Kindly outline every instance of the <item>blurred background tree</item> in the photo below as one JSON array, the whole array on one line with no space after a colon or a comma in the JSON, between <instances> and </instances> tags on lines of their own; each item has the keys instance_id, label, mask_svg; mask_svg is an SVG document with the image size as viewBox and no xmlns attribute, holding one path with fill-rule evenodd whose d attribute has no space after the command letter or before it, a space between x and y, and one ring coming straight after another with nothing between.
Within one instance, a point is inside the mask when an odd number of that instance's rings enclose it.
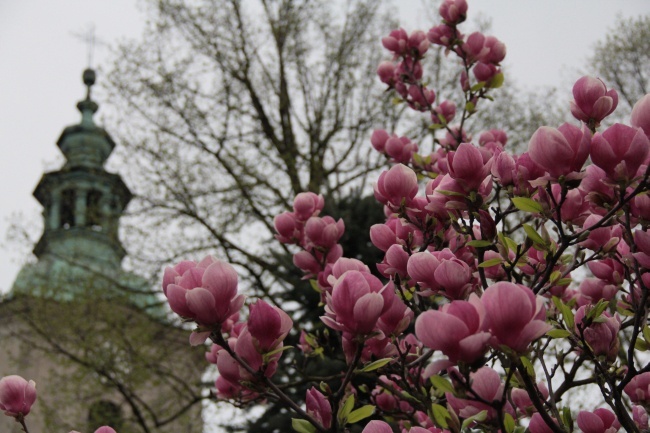
<instances>
[{"instance_id":1,"label":"blurred background tree","mask_svg":"<svg viewBox=\"0 0 650 433\"><path fill-rule=\"evenodd\" d=\"M619 95L619 107L615 113L617 119L627 119L635 102L650 91L650 14L633 18L627 18L619 17L615 26L608 31L604 39L597 43L588 65L592 75L598 76L610 87L616 89Z\"/></svg>"}]
</instances>

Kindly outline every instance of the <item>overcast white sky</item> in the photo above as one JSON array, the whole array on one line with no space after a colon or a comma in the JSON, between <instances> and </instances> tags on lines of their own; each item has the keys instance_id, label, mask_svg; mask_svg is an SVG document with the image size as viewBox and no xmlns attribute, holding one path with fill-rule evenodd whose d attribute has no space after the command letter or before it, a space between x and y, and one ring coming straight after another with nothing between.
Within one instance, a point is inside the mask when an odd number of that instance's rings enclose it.
<instances>
[{"instance_id":1,"label":"overcast white sky","mask_svg":"<svg viewBox=\"0 0 650 433\"><path fill-rule=\"evenodd\" d=\"M137 0L0 0L0 186L0 293L8 290L26 257L24 248L20 250L5 240L11 217L29 221L33 239L40 236L40 207L31 194L45 169L58 168L61 158L55 142L64 127L80 120L74 104L85 95L80 73L87 65L86 45L73 34L85 33L91 23L95 26L97 40L111 44L123 38L135 38L141 33L145 17ZM603 37L619 13L626 17L650 13L650 0L469 0L470 18L479 11L493 20L492 34L505 42L508 52L506 63L512 78L525 89L558 84L569 85L578 78L575 71L583 66L595 42ZM403 0L399 3L403 26L409 31L416 28L426 30L433 24L425 22L420 0ZM99 44L95 50L93 66L106 66L110 51ZM97 91L93 97L101 105L97 118L101 122L102 93Z\"/></svg>"}]
</instances>

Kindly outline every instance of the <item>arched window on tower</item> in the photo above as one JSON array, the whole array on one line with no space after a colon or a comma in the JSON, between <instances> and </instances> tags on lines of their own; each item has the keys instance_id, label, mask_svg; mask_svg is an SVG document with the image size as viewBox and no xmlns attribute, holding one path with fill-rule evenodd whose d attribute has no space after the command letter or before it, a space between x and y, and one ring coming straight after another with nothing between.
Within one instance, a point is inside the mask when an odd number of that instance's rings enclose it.
<instances>
[{"instance_id":1,"label":"arched window on tower","mask_svg":"<svg viewBox=\"0 0 650 433\"><path fill-rule=\"evenodd\" d=\"M90 190L87 196L86 217L86 226L91 227L95 231L102 231L102 216L101 203L102 193L97 190Z\"/></svg>"},{"instance_id":2,"label":"arched window on tower","mask_svg":"<svg viewBox=\"0 0 650 433\"><path fill-rule=\"evenodd\" d=\"M123 423L123 419L120 407L114 403L106 400L101 400L92 404L89 410L88 417L88 431L94 431L102 426L110 426L118 432L122 431Z\"/></svg>"},{"instance_id":3,"label":"arched window on tower","mask_svg":"<svg viewBox=\"0 0 650 433\"><path fill-rule=\"evenodd\" d=\"M75 197L75 191L71 189L63 191L61 196L60 219L60 228L68 229L74 226L74 219Z\"/></svg>"}]
</instances>

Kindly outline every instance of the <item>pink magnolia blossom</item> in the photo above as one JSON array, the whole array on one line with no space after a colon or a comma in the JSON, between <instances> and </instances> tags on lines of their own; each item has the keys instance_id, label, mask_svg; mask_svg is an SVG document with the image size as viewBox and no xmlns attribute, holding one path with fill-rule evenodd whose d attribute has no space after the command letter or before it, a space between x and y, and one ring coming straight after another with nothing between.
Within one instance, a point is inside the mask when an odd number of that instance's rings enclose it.
<instances>
[{"instance_id":1,"label":"pink magnolia blossom","mask_svg":"<svg viewBox=\"0 0 650 433\"><path fill-rule=\"evenodd\" d=\"M408 45L408 35L404 29L400 28L401 29L392 30L387 37L382 38L382 44L387 50L391 51L397 55L400 55L406 53Z\"/></svg>"},{"instance_id":2,"label":"pink magnolia blossom","mask_svg":"<svg viewBox=\"0 0 650 433\"><path fill-rule=\"evenodd\" d=\"M395 294L393 281L392 281L387 284L386 290L388 295L393 294L393 299L390 304L390 306L380 317L377 323L378 328L387 336L401 334L409 326L413 319L414 315L413 311Z\"/></svg>"},{"instance_id":3,"label":"pink magnolia blossom","mask_svg":"<svg viewBox=\"0 0 650 433\"><path fill-rule=\"evenodd\" d=\"M471 399L472 394L467 394L467 399L458 398L448 392L445 394L449 405L458 416L462 418L468 418L486 410L488 420L494 419L497 415L496 409L488 404L494 401L501 401L503 394L504 386L498 373L491 368L486 366L479 369L476 372L470 373L470 387L475 394L487 403Z\"/></svg>"},{"instance_id":4,"label":"pink magnolia blossom","mask_svg":"<svg viewBox=\"0 0 650 433\"><path fill-rule=\"evenodd\" d=\"M482 60L483 62L490 63L496 65L503 61L506 55L506 47L504 43L500 41L494 36L486 36L484 46L489 49L489 53L484 56Z\"/></svg>"},{"instance_id":5,"label":"pink magnolia blossom","mask_svg":"<svg viewBox=\"0 0 650 433\"><path fill-rule=\"evenodd\" d=\"M377 269L386 277L398 275L403 278L407 276L407 264L410 256L400 244L393 244L386 252L385 257L383 262L377 265Z\"/></svg>"},{"instance_id":6,"label":"pink magnolia blossom","mask_svg":"<svg viewBox=\"0 0 650 433\"><path fill-rule=\"evenodd\" d=\"M383 421L375 420L371 420L365 427L362 431L362 433L393 433L393 431L389 424Z\"/></svg>"},{"instance_id":7,"label":"pink magnolia blossom","mask_svg":"<svg viewBox=\"0 0 650 433\"><path fill-rule=\"evenodd\" d=\"M482 59L489 54L490 48L485 46L485 35L479 32L475 32L470 34L460 48L462 54L464 53L467 57L468 61L473 63Z\"/></svg>"},{"instance_id":8,"label":"pink magnolia blossom","mask_svg":"<svg viewBox=\"0 0 650 433\"><path fill-rule=\"evenodd\" d=\"M432 122L435 124L441 124L441 120L440 118L444 119L444 123L446 124L452 121L456 114L456 106L453 102L449 100L444 100L439 106L434 108L432 115Z\"/></svg>"},{"instance_id":9,"label":"pink magnolia blossom","mask_svg":"<svg viewBox=\"0 0 650 433\"><path fill-rule=\"evenodd\" d=\"M624 387L624 391L628 396L632 402L632 403L646 405L650 402L650 372L644 372L633 377L629 383Z\"/></svg>"},{"instance_id":10,"label":"pink magnolia blossom","mask_svg":"<svg viewBox=\"0 0 650 433\"><path fill-rule=\"evenodd\" d=\"M294 213L290 212L284 212L274 217L274 227L277 233L276 238L283 243L292 243L297 241L300 242L301 232L300 233L301 224L297 219Z\"/></svg>"},{"instance_id":11,"label":"pink magnolia blossom","mask_svg":"<svg viewBox=\"0 0 650 433\"><path fill-rule=\"evenodd\" d=\"M536 411L531 398L527 390L520 388L511 388L511 397L512 401L516 407L522 414L526 415L530 415ZM537 385L537 389L545 401L549 397L549 392L547 387L544 382L539 382Z\"/></svg>"},{"instance_id":12,"label":"pink magnolia blossom","mask_svg":"<svg viewBox=\"0 0 650 433\"><path fill-rule=\"evenodd\" d=\"M116 431L112 428L108 426L101 426L103 427L99 427L94 433L116 433Z\"/></svg>"},{"instance_id":13,"label":"pink magnolia blossom","mask_svg":"<svg viewBox=\"0 0 650 433\"><path fill-rule=\"evenodd\" d=\"M580 245L593 251L597 251L601 249L606 252L612 250L618 243L622 237L622 229L619 224L610 226L602 226L591 230L589 229L601 220L601 216L592 213L590 216L586 218L583 224L583 230L589 230L589 235L584 241L580 242Z\"/></svg>"},{"instance_id":14,"label":"pink magnolia blossom","mask_svg":"<svg viewBox=\"0 0 650 433\"><path fill-rule=\"evenodd\" d=\"M387 171L382 172L375 187L375 196L382 204L389 204L395 207L399 207L403 200L407 205L414 198L418 191L417 177L414 171L402 164L397 164Z\"/></svg>"},{"instance_id":15,"label":"pink magnolia blossom","mask_svg":"<svg viewBox=\"0 0 650 433\"><path fill-rule=\"evenodd\" d=\"M650 232L639 229L634 232L634 240L637 247L638 252L634 253L633 256L642 268L650 269Z\"/></svg>"},{"instance_id":16,"label":"pink magnolia blossom","mask_svg":"<svg viewBox=\"0 0 650 433\"><path fill-rule=\"evenodd\" d=\"M378 151L382 153L385 152L385 147L387 140L392 136L388 132L382 129L378 129L373 131L372 135L370 140L373 147Z\"/></svg>"},{"instance_id":17,"label":"pink magnolia blossom","mask_svg":"<svg viewBox=\"0 0 650 433\"><path fill-rule=\"evenodd\" d=\"M587 264L588 267L595 277L605 281L610 284L619 285L623 283L625 276L625 270L623 265L620 261L609 258L601 260L592 261Z\"/></svg>"},{"instance_id":18,"label":"pink magnolia blossom","mask_svg":"<svg viewBox=\"0 0 650 433\"><path fill-rule=\"evenodd\" d=\"M545 322L545 310L542 299L537 297L529 288L522 285L506 282L498 282L489 287L482 296L481 300L485 308L488 326L494 337L494 342L496 346L504 345L515 351L520 353L525 351L532 341L536 340L553 327Z\"/></svg>"},{"instance_id":19,"label":"pink magnolia blossom","mask_svg":"<svg viewBox=\"0 0 650 433\"><path fill-rule=\"evenodd\" d=\"M5 415L13 417L21 418L29 414L32 406L36 399L37 395L34 381L28 381L20 376L14 375L11 375L0 378L0 411L3 411Z\"/></svg>"},{"instance_id":20,"label":"pink magnolia blossom","mask_svg":"<svg viewBox=\"0 0 650 433\"><path fill-rule=\"evenodd\" d=\"M340 218L337 222L331 216L326 216L324 217L312 217L307 220L304 230L308 248L315 247L321 247L325 249L330 249L337 243L345 231L344 221Z\"/></svg>"},{"instance_id":21,"label":"pink magnolia blossom","mask_svg":"<svg viewBox=\"0 0 650 433\"><path fill-rule=\"evenodd\" d=\"M609 301L614 298L618 290L617 286L597 278L585 278L580 284L578 290L577 303L579 307L588 304L595 304L602 299Z\"/></svg>"},{"instance_id":22,"label":"pink magnolia blossom","mask_svg":"<svg viewBox=\"0 0 650 433\"><path fill-rule=\"evenodd\" d=\"M380 376L378 381L379 383L372 392L371 396L374 404L382 411L388 413L396 412L403 413L413 413L414 411L413 407L406 401L399 398L399 395L389 390L400 392L402 389L399 385L385 375Z\"/></svg>"},{"instance_id":23,"label":"pink magnolia blossom","mask_svg":"<svg viewBox=\"0 0 650 433\"><path fill-rule=\"evenodd\" d=\"M391 86L395 83L395 70L396 68L394 63L390 61L385 61L380 63L377 69L377 74L382 82Z\"/></svg>"},{"instance_id":24,"label":"pink magnolia blossom","mask_svg":"<svg viewBox=\"0 0 650 433\"><path fill-rule=\"evenodd\" d=\"M348 332L355 335L366 335L371 333L376 327L379 317L389 309L396 294L388 292L392 289L392 284L385 287L378 278L368 273L356 271L348 271L333 286L332 293L327 293L325 310L327 315L320 317L326 325L334 329Z\"/></svg>"},{"instance_id":25,"label":"pink magnolia blossom","mask_svg":"<svg viewBox=\"0 0 650 433\"><path fill-rule=\"evenodd\" d=\"M494 64L488 63L478 62L474 67L472 71L474 75L478 82L488 82L497 75L501 71Z\"/></svg>"},{"instance_id":26,"label":"pink magnolia blossom","mask_svg":"<svg viewBox=\"0 0 650 433\"><path fill-rule=\"evenodd\" d=\"M414 153L418 151L418 145L406 137L390 136L385 143L385 153L392 158L393 161L403 164L409 163Z\"/></svg>"},{"instance_id":27,"label":"pink magnolia blossom","mask_svg":"<svg viewBox=\"0 0 650 433\"><path fill-rule=\"evenodd\" d=\"M451 27L445 24L443 24L431 28L427 34L429 41L434 44L439 45L446 47L450 47L453 41L457 38L462 38L462 35L456 34L454 28Z\"/></svg>"},{"instance_id":28,"label":"pink magnolia blossom","mask_svg":"<svg viewBox=\"0 0 650 433\"><path fill-rule=\"evenodd\" d=\"M647 431L649 427L648 422L648 414L643 407L638 405L634 405L632 409L633 418L634 422L638 428L642 431Z\"/></svg>"},{"instance_id":29,"label":"pink magnolia blossom","mask_svg":"<svg viewBox=\"0 0 650 433\"><path fill-rule=\"evenodd\" d=\"M211 327L215 325L220 325L229 317L239 311L244 301L244 295L237 295L238 276L233 267L227 263L216 260L204 269L198 266L187 270L182 276L176 278L175 282L167 285L165 294L173 311L183 317L192 319L202 326Z\"/></svg>"},{"instance_id":30,"label":"pink magnolia blossom","mask_svg":"<svg viewBox=\"0 0 650 433\"><path fill-rule=\"evenodd\" d=\"M586 123L593 121L597 124L614 111L618 103L618 93L613 89L607 90L606 86L600 79L587 76L583 76L574 84L573 91L574 101L571 102L571 111L574 117Z\"/></svg>"},{"instance_id":31,"label":"pink magnolia blossom","mask_svg":"<svg viewBox=\"0 0 650 433\"><path fill-rule=\"evenodd\" d=\"M646 136L650 137L650 94L646 94L646 95L636 102L632 110L630 119L630 123L633 127L640 128L645 132Z\"/></svg>"},{"instance_id":32,"label":"pink magnolia blossom","mask_svg":"<svg viewBox=\"0 0 650 433\"><path fill-rule=\"evenodd\" d=\"M486 351L491 334L487 330L484 323L485 311L477 296L473 294L468 301L455 300L445 305L439 310L427 310L417 318L415 328L416 335L424 345L434 350L439 350L448 357L450 361L455 363L459 361L467 363L471 363L479 359Z\"/></svg>"},{"instance_id":33,"label":"pink magnolia blossom","mask_svg":"<svg viewBox=\"0 0 650 433\"><path fill-rule=\"evenodd\" d=\"M592 322L589 326L585 326L584 322L587 312L588 306L581 306L575 314L575 328L577 335L583 335L585 340L589 345L595 356L605 356L611 362L616 359L620 345L618 335L621 323L619 317L612 317L607 311L603 312L601 318L605 320L601 322Z\"/></svg>"},{"instance_id":34,"label":"pink magnolia blossom","mask_svg":"<svg viewBox=\"0 0 650 433\"><path fill-rule=\"evenodd\" d=\"M620 425L614 413L607 409L603 408L599 408L592 412L586 411L580 411L577 418L577 424L583 433L614 433L618 431L620 427Z\"/></svg>"},{"instance_id":35,"label":"pink magnolia blossom","mask_svg":"<svg viewBox=\"0 0 650 433\"><path fill-rule=\"evenodd\" d=\"M439 13L443 19L446 23L454 25L463 22L466 18L468 7L466 0L444 0L441 4L439 8Z\"/></svg>"},{"instance_id":36,"label":"pink magnolia blossom","mask_svg":"<svg viewBox=\"0 0 650 433\"><path fill-rule=\"evenodd\" d=\"M293 322L289 316L278 307L270 305L263 300L260 300L250 305L250 313L248 321L248 330L254 339L258 343L259 347L262 352L268 352L276 348L289 332L293 326Z\"/></svg>"},{"instance_id":37,"label":"pink magnolia blossom","mask_svg":"<svg viewBox=\"0 0 650 433\"><path fill-rule=\"evenodd\" d=\"M422 294L426 296L438 291L440 287L435 278L434 273L443 261L448 260L456 259L456 256L447 248L443 250L431 253L426 251L414 253L409 259L407 266L408 275L423 289L432 289L428 292Z\"/></svg>"},{"instance_id":38,"label":"pink magnolia blossom","mask_svg":"<svg viewBox=\"0 0 650 433\"><path fill-rule=\"evenodd\" d=\"M448 154L449 173L452 178L457 181L466 192L478 190L481 184L490 173L491 162L485 161L479 149L475 146L469 143L461 143L455 152L453 151Z\"/></svg>"},{"instance_id":39,"label":"pink magnolia blossom","mask_svg":"<svg viewBox=\"0 0 650 433\"><path fill-rule=\"evenodd\" d=\"M330 403L324 395L314 387L312 387L307 391L306 398L306 409L308 414L321 424L324 428L329 429L331 425L332 417L332 411Z\"/></svg>"},{"instance_id":40,"label":"pink magnolia blossom","mask_svg":"<svg viewBox=\"0 0 650 433\"><path fill-rule=\"evenodd\" d=\"M303 192L296 195L293 205L294 212L297 218L301 221L307 221L310 217L318 215L324 206L324 198L320 195L310 192Z\"/></svg>"},{"instance_id":41,"label":"pink magnolia blossom","mask_svg":"<svg viewBox=\"0 0 650 433\"><path fill-rule=\"evenodd\" d=\"M557 129L545 126L538 128L530 139L529 146L529 153L534 162L546 170L552 178L556 179L574 172L580 171L589 154L591 134L588 130L579 128L566 122Z\"/></svg>"},{"instance_id":42,"label":"pink magnolia blossom","mask_svg":"<svg viewBox=\"0 0 650 433\"><path fill-rule=\"evenodd\" d=\"M529 428L530 433L553 433L553 431L546 423L542 417L539 413L534 413L531 418L528 428ZM552 420L555 421L555 419Z\"/></svg>"},{"instance_id":43,"label":"pink magnolia blossom","mask_svg":"<svg viewBox=\"0 0 650 433\"><path fill-rule=\"evenodd\" d=\"M631 179L636 176L637 171L647 156L650 151L650 141L641 128L634 128L621 124L617 123L608 128L602 133L596 133L593 137L591 147L591 158L594 164L604 170L607 175L611 180L618 181Z\"/></svg>"}]
</instances>

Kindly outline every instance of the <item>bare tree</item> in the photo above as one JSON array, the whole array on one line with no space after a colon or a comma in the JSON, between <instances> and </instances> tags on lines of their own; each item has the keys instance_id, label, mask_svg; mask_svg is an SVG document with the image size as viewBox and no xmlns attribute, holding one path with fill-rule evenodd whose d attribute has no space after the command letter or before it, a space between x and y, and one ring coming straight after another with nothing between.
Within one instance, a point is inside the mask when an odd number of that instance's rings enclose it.
<instances>
[{"instance_id":1,"label":"bare tree","mask_svg":"<svg viewBox=\"0 0 650 433\"><path fill-rule=\"evenodd\" d=\"M605 38L596 44L593 55L590 59L589 64L608 85L616 89L619 94L619 105L627 116L637 100L650 91L650 15L626 19L619 17L613 29L610 30Z\"/></svg>"}]
</instances>

